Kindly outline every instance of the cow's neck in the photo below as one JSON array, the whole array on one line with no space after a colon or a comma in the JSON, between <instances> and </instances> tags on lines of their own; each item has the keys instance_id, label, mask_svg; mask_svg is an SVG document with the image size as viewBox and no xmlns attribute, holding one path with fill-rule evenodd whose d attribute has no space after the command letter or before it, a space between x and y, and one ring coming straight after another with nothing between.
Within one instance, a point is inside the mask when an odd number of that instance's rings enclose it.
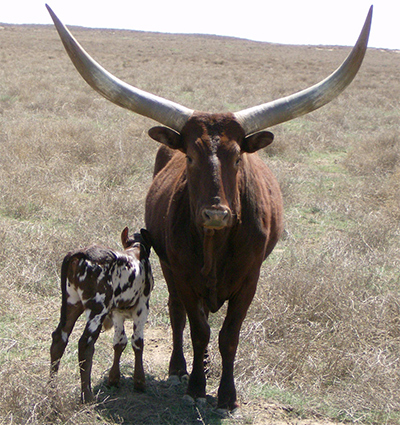
<instances>
[{"instance_id":1,"label":"cow's neck","mask_svg":"<svg viewBox=\"0 0 400 425\"><path fill-rule=\"evenodd\" d=\"M214 245L214 237L215 231L211 229L205 229L204 233L203 246L204 264L201 270L201 274L206 277L213 275L215 275L215 262L213 257Z\"/></svg>"},{"instance_id":2,"label":"cow's neck","mask_svg":"<svg viewBox=\"0 0 400 425\"><path fill-rule=\"evenodd\" d=\"M204 264L201 273L204 277L206 281L206 287L208 291L207 301L206 302L211 312L217 311L219 307L218 303L217 290L216 262L215 247L215 231L211 229L205 229L204 232L203 246L203 250Z\"/></svg>"}]
</instances>

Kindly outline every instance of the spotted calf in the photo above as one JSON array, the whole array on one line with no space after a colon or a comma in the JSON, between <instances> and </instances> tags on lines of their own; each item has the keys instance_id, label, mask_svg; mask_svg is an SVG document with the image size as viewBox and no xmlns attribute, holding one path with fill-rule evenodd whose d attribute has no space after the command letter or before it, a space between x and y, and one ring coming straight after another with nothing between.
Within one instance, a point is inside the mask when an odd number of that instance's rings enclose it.
<instances>
[{"instance_id":1,"label":"spotted calf","mask_svg":"<svg viewBox=\"0 0 400 425\"><path fill-rule=\"evenodd\" d=\"M135 354L134 387L139 390L143 390L145 386L145 378L142 359L143 351L143 333L148 314L150 293L153 287L153 279L149 259L151 244L148 232L143 229L131 239L128 235L128 227L121 232L121 238L124 251L120 252L95 245L85 249L68 253L63 260L61 271L62 302L60 323L52 334L51 355L51 379L57 373L60 361L75 323L79 316L85 311L88 322L79 341L79 358L81 381L81 398L84 403L94 400L91 388L91 369L95 343L103 326L107 328L114 326L115 330L113 345L114 349L114 361L109 374L109 384L116 385L120 379L119 361L128 341L124 328L125 319L133 319L133 327L132 346Z\"/></svg>"}]
</instances>

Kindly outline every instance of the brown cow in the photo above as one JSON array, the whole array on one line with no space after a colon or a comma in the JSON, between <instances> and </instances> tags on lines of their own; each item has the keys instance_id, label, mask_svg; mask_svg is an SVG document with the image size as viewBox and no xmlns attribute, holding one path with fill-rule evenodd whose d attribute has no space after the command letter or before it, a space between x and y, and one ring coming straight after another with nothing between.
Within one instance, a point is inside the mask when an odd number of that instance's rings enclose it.
<instances>
[{"instance_id":1,"label":"brown cow","mask_svg":"<svg viewBox=\"0 0 400 425\"><path fill-rule=\"evenodd\" d=\"M187 370L182 348L182 337L187 314L189 319L194 355L193 366L186 394L196 400L206 396L203 361L210 335L208 320L209 311L215 312L228 300L227 315L219 335L219 346L222 358L222 374L218 394L218 407L231 410L238 407L233 372L240 328L255 292L261 265L274 247L282 231L283 212L281 195L277 180L255 152L271 143L274 136L264 129L308 113L331 101L350 84L360 67L366 50L372 15L371 7L357 43L343 64L328 78L308 89L281 99L235 113L213 114L196 112L183 106L140 90L125 83L108 73L86 53L49 8L50 13L68 54L83 78L97 91L116 104L153 119L167 127L153 127L148 134L162 144L157 155L153 182L147 197L145 219L169 289L169 306L173 338L173 349L169 369L170 376L186 376Z\"/></svg>"},{"instance_id":2,"label":"brown cow","mask_svg":"<svg viewBox=\"0 0 400 425\"><path fill-rule=\"evenodd\" d=\"M114 360L109 376L109 385L118 385L120 378L120 358L128 342L124 327L124 319L133 319L134 329L132 340L132 345L135 355L134 385L137 390L144 390L145 378L142 359L143 353L143 333L149 310L149 297L154 284L149 259L151 245L148 232L144 229L132 238L128 236L128 227L121 232L121 239L124 249L123 253L96 245L69 253L64 258L61 270L61 280L62 302L60 323L52 334L50 375L52 379L58 371L61 358L68 343L69 337L78 318L82 313L86 313L87 323L79 342L79 357L81 381L81 398L84 403L94 400L91 388L91 369L95 343L103 326L107 329L114 326Z\"/></svg>"}]
</instances>

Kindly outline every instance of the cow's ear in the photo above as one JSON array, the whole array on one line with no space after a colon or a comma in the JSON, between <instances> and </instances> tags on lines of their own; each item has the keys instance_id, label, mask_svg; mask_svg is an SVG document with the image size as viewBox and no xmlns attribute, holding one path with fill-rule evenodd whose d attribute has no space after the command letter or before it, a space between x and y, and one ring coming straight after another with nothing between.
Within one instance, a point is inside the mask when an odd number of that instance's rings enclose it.
<instances>
[{"instance_id":1,"label":"cow's ear","mask_svg":"<svg viewBox=\"0 0 400 425\"><path fill-rule=\"evenodd\" d=\"M241 148L243 152L250 153L256 152L260 149L264 148L269 145L273 142L274 136L271 132L267 131L261 131L246 137L244 140Z\"/></svg>"},{"instance_id":2,"label":"cow's ear","mask_svg":"<svg viewBox=\"0 0 400 425\"><path fill-rule=\"evenodd\" d=\"M125 249L127 248L128 244L128 238L129 240L128 234L129 232L128 227L125 227L121 233L121 241L124 248Z\"/></svg>"},{"instance_id":3,"label":"cow's ear","mask_svg":"<svg viewBox=\"0 0 400 425\"><path fill-rule=\"evenodd\" d=\"M153 139L167 146L172 149L182 149L182 139L180 134L173 130L166 127L157 126L152 128L148 132L149 136Z\"/></svg>"}]
</instances>

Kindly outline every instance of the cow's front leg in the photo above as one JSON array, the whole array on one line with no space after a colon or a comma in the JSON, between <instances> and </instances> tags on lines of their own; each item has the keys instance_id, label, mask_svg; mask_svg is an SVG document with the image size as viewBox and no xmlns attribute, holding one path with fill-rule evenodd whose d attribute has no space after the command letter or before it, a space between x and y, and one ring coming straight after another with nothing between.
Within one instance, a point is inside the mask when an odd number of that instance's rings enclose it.
<instances>
[{"instance_id":1,"label":"cow's front leg","mask_svg":"<svg viewBox=\"0 0 400 425\"><path fill-rule=\"evenodd\" d=\"M169 366L169 376L181 378L188 375L186 363L183 352L183 333L186 323L186 309L176 293L174 278L169 268L165 264L161 263L164 276L168 286L169 294L168 306L172 332L173 346Z\"/></svg>"},{"instance_id":2,"label":"cow's front leg","mask_svg":"<svg viewBox=\"0 0 400 425\"><path fill-rule=\"evenodd\" d=\"M100 308L101 313L96 314L94 310L86 310L88 315L88 320L84 331L79 341L78 348L78 355L80 368L81 384L81 400L84 404L93 401L94 397L91 388L91 372L95 341L96 343L102 327L102 323L107 313L105 309Z\"/></svg>"},{"instance_id":3,"label":"cow's front leg","mask_svg":"<svg viewBox=\"0 0 400 425\"><path fill-rule=\"evenodd\" d=\"M114 311L112 319L114 327L114 338L113 342L114 354L114 361L109 373L108 383L115 386L119 384L120 380L120 359L123 352L128 342L128 339L125 333L124 326L124 320L123 316Z\"/></svg>"},{"instance_id":4,"label":"cow's front leg","mask_svg":"<svg viewBox=\"0 0 400 425\"><path fill-rule=\"evenodd\" d=\"M247 311L254 295L257 280L251 285L243 285L241 290L234 298L229 301L227 313L226 317L219 335L219 345L222 361L222 372L218 394L218 407L224 409L232 411L238 407L237 398L234 380L234 362L239 340L239 335L242 323L246 316Z\"/></svg>"},{"instance_id":5,"label":"cow's front leg","mask_svg":"<svg viewBox=\"0 0 400 425\"><path fill-rule=\"evenodd\" d=\"M170 295L168 305L172 331L173 347L169 367L169 376L176 376L180 378L188 375L186 361L183 352L183 333L186 323L186 312L184 306L178 298Z\"/></svg>"},{"instance_id":6,"label":"cow's front leg","mask_svg":"<svg viewBox=\"0 0 400 425\"><path fill-rule=\"evenodd\" d=\"M193 306L188 313L189 323L190 321L191 336L193 348L193 366L188 385L187 394L194 399L202 398L206 398L206 379L204 369L204 359L210 336L210 329L207 318L207 314L204 310L202 304L198 300L192 304Z\"/></svg>"}]
</instances>

